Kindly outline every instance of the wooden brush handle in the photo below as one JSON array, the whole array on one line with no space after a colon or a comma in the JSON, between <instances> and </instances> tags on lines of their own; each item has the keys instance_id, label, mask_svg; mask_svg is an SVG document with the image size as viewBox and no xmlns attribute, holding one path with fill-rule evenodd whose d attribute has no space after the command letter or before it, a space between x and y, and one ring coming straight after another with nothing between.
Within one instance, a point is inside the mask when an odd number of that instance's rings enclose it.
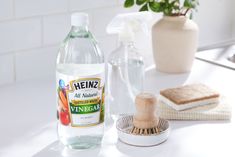
<instances>
[{"instance_id":1,"label":"wooden brush handle","mask_svg":"<svg viewBox=\"0 0 235 157\"><path fill-rule=\"evenodd\" d=\"M137 112L135 116L134 114L133 122L134 126L138 128L152 128L157 126L159 119L156 115L155 113L156 109L156 103L157 101L154 95L149 93L140 93L140 94L136 96L136 98L135 103Z\"/></svg>"}]
</instances>

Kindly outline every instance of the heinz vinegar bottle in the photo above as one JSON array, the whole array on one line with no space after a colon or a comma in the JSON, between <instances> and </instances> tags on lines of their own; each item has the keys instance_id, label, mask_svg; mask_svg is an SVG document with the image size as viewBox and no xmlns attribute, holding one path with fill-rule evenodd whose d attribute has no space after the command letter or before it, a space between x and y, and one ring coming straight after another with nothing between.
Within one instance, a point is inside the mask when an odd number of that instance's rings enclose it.
<instances>
[{"instance_id":1,"label":"heinz vinegar bottle","mask_svg":"<svg viewBox=\"0 0 235 157\"><path fill-rule=\"evenodd\" d=\"M61 45L57 59L56 76L57 97L58 107L57 105L58 125L58 136L60 140L64 145L74 149L84 149L94 147L100 144L103 136L104 126L104 97L105 69L104 58L93 36L88 29L88 15L84 13L74 13L71 17L71 30Z\"/></svg>"}]
</instances>

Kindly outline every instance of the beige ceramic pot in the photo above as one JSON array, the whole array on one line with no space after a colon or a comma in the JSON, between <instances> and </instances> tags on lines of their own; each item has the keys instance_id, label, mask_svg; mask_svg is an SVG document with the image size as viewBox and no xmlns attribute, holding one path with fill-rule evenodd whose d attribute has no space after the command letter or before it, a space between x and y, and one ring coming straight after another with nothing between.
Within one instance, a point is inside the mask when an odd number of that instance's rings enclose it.
<instances>
[{"instance_id":1,"label":"beige ceramic pot","mask_svg":"<svg viewBox=\"0 0 235 157\"><path fill-rule=\"evenodd\" d=\"M160 71L168 73L182 73L190 71L193 64L194 58L195 53L197 49L198 37L198 27L196 23L184 16L174 17L165 16L154 25L153 24L152 31L153 52L156 68Z\"/></svg>"}]
</instances>

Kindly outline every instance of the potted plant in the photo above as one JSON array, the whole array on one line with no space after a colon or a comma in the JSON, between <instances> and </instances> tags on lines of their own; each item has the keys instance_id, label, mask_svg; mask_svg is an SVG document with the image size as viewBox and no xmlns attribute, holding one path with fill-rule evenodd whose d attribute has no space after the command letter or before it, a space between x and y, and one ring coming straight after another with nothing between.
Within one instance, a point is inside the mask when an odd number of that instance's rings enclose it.
<instances>
[{"instance_id":1,"label":"potted plant","mask_svg":"<svg viewBox=\"0 0 235 157\"><path fill-rule=\"evenodd\" d=\"M159 13L163 13L163 17L153 25L152 30L152 34L153 54L156 66L159 71L170 73L181 73L190 71L194 60L194 56L197 49L198 37L198 27L196 23L191 20L194 12L199 4L198 0L125 0L124 7L128 8L136 5L140 6L140 11L151 11Z\"/></svg>"}]
</instances>

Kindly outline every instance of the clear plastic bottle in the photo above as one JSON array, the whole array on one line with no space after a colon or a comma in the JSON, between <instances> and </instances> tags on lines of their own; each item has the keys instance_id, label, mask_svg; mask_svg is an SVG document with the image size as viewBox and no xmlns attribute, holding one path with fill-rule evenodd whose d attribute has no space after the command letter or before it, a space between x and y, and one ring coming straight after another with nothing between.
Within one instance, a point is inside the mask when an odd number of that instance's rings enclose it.
<instances>
[{"instance_id":1,"label":"clear plastic bottle","mask_svg":"<svg viewBox=\"0 0 235 157\"><path fill-rule=\"evenodd\" d=\"M134 46L132 41L127 41L123 42L120 42L120 46L108 56L108 95L109 99L110 114L116 116L124 114L133 114L135 111L134 101L135 97L139 92L143 91L144 71L144 64L142 56L138 53L136 48Z\"/></svg>"},{"instance_id":2,"label":"clear plastic bottle","mask_svg":"<svg viewBox=\"0 0 235 157\"><path fill-rule=\"evenodd\" d=\"M135 41L136 33L141 32L148 34L148 23L152 18L151 13L147 12L136 12L134 13L129 13L119 14L114 17L108 25L106 29L107 33L112 34L118 34L119 40L119 47L110 54L108 58L108 100L108 106L107 119L115 119L123 114L133 114L135 111L135 107L134 102L135 96L144 90L144 62L140 52L134 45Z\"/></svg>"},{"instance_id":3,"label":"clear plastic bottle","mask_svg":"<svg viewBox=\"0 0 235 157\"><path fill-rule=\"evenodd\" d=\"M88 15L84 13L74 13L71 17L71 23L72 27L69 33L61 45L57 59L56 80L58 109L57 107L58 123L58 137L63 144L71 148L78 149L84 149L94 147L100 144L103 136L104 128L104 97L105 67L103 54L98 47L94 38L88 29Z\"/></svg>"},{"instance_id":4,"label":"clear plastic bottle","mask_svg":"<svg viewBox=\"0 0 235 157\"><path fill-rule=\"evenodd\" d=\"M140 55L139 50L134 46L134 42L130 42L126 43L126 44L128 56L128 75L132 90L135 96L141 92L143 92L144 88L144 84L145 68L144 61L142 55Z\"/></svg>"}]
</instances>

